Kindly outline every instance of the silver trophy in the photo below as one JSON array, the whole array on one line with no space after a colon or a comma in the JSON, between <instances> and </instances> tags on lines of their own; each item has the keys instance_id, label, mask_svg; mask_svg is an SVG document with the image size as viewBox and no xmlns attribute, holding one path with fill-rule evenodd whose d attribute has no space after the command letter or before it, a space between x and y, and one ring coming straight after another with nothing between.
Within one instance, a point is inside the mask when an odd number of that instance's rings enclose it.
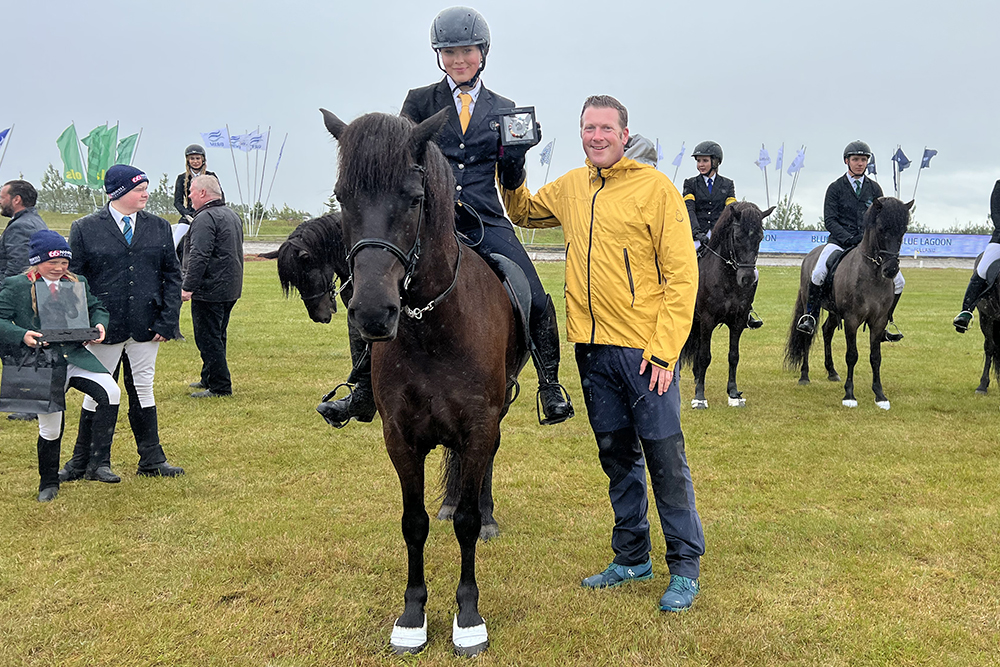
<instances>
[{"instance_id":1,"label":"silver trophy","mask_svg":"<svg viewBox=\"0 0 1000 667\"><path fill-rule=\"evenodd\" d=\"M510 109L501 110L498 114L498 128L500 132L502 146L521 145L534 145L538 143L538 130L536 121L534 107L519 107Z\"/></svg>"}]
</instances>

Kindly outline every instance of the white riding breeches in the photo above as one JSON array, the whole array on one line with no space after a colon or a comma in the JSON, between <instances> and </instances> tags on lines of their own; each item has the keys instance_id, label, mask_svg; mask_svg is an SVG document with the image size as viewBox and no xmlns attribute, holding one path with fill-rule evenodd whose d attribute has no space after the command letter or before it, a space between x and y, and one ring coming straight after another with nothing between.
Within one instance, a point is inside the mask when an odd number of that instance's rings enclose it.
<instances>
[{"instance_id":1,"label":"white riding breeches","mask_svg":"<svg viewBox=\"0 0 1000 667\"><path fill-rule=\"evenodd\" d=\"M976 270L977 274L983 279L987 279L987 271L992 263L1000 259L1000 243L989 243L984 250L982 257Z\"/></svg>"},{"instance_id":2,"label":"white riding breeches","mask_svg":"<svg viewBox=\"0 0 1000 667\"><path fill-rule=\"evenodd\" d=\"M86 392L104 392L107 402L111 405L116 405L120 403L120 389L109 373L96 373L81 368L73 364L68 364L64 392L69 388L70 382L73 378L81 378L90 382L77 384L77 387ZM46 440L57 440L61 436L62 422L62 411L38 415L39 436ZM98 402L87 393L87 400L93 401L96 410ZM81 385L86 386L85 390Z\"/></svg>"},{"instance_id":3,"label":"white riding breeches","mask_svg":"<svg viewBox=\"0 0 1000 667\"><path fill-rule=\"evenodd\" d=\"M159 346L159 342L154 341L142 342L137 342L130 338L123 343L111 344L100 344L88 346L90 350L113 375L124 354L128 356L132 376L141 407L146 408L155 406L153 391L153 385L155 373L155 364ZM88 397L83 401L83 409L91 412L96 410L97 403Z\"/></svg>"}]
</instances>

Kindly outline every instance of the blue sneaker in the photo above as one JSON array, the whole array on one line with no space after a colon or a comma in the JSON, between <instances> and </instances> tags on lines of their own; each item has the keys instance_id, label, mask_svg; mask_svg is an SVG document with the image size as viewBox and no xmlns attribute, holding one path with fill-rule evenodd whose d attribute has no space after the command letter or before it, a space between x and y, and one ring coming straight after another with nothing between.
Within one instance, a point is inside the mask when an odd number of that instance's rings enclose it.
<instances>
[{"instance_id":1,"label":"blue sneaker","mask_svg":"<svg viewBox=\"0 0 1000 667\"><path fill-rule=\"evenodd\" d=\"M678 612L685 611L693 605L694 599L700 589L699 580L671 574L670 582L659 603L660 611Z\"/></svg>"},{"instance_id":2,"label":"blue sneaker","mask_svg":"<svg viewBox=\"0 0 1000 667\"><path fill-rule=\"evenodd\" d=\"M647 558L647 561L641 564L628 566L617 564L613 562L602 572L583 579L581 585L586 588L597 589L615 587L633 581L639 581L653 578L651 559Z\"/></svg>"}]
</instances>

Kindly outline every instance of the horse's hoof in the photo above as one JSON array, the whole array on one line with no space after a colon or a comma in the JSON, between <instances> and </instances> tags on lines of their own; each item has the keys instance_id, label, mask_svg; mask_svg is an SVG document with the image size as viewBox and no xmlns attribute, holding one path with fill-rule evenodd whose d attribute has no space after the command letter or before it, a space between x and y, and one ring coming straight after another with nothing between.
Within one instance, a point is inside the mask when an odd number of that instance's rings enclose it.
<instances>
[{"instance_id":1,"label":"horse's hoof","mask_svg":"<svg viewBox=\"0 0 1000 667\"><path fill-rule=\"evenodd\" d=\"M708 409L708 404L707 400L703 399L692 399L691 405L692 409Z\"/></svg>"},{"instance_id":2,"label":"horse's hoof","mask_svg":"<svg viewBox=\"0 0 1000 667\"><path fill-rule=\"evenodd\" d=\"M453 623L453 639L454 653L459 656L466 657L473 657L477 656L487 649L489 644L487 630L485 622L476 626L465 628L459 627L456 613Z\"/></svg>"},{"instance_id":3,"label":"horse's hoof","mask_svg":"<svg viewBox=\"0 0 1000 667\"><path fill-rule=\"evenodd\" d=\"M801 386L805 386L810 384L810 380L807 378L803 378L805 379L799 379L797 383Z\"/></svg>"},{"instance_id":4,"label":"horse's hoof","mask_svg":"<svg viewBox=\"0 0 1000 667\"><path fill-rule=\"evenodd\" d=\"M425 613L422 627L406 628L394 624L390 640L390 646L395 655L416 654L423 650L427 644L427 618Z\"/></svg>"},{"instance_id":5,"label":"horse's hoof","mask_svg":"<svg viewBox=\"0 0 1000 667\"><path fill-rule=\"evenodd\" d=\"M839 382L841 381L841 377L837 373L833 373L828 376L828 380L831 382Z\"/></svg>"},{"instance_id":6,"label":"horse's hoof","mask_svg":"<svg viewBox=\"0 0 1000 667\"><path fill-rule=\"evenodd\" d=\"M484 542L486 542L494 538L499 537L500 533L499 526L495 523L487 524L482 525L479 535L479 539Z\"/></svg>"},{"instance_id":7,"label":"horse's hoof","mask_svg":"<svg viewBox=\"0 0 1000 667\"><path fill-rule=\"evenodd\" d=\"M857 400L853 399L844 399L842 402L842 406L850 408L857 408L858 404Z\"/></svg>"},{"instance_id":8,"label":"horse's hoof","mask_svg":"<svg viewBox=\"0 0 1000 667\"><path fill-rule=\"evenodd\" d=\"M456 506L452 505L442 505L437 516L437 519L443 521L452 521L456 510Z\"/></svg>"},{"instance_id":9,"label":"horse's hoof","mask_svg":"<svg viewBox=\"0 0 1000 667\"><path fill-rule=\"evenodd\" d=\"M887 411L890 410L890 402L889 400L881 401L877 401L876 399L876 405L880 408Z\"/></svg>"},{"instance_id":10,"label":"horse's hoof","mask_svg":"<svg viewBox=\"0 0 1000 667\"><path fill-rule=\"evenodd\" d=\"M988 391L985 389L980 389L978 387L975 393L978 395L980 395L984 396L988 394Z\"/></svg>"},{"instance_id":11,"label":"horse's hoof","mask_svg":"<svg viewBox=\"0 0 1000 667\"><path fill-rule=\"evenodd\" d=\"M746 406L746 399L741 397L736 398L728 397L728 403L729 407L737 407L741 408Z\"/></svg>"}]
</instances>

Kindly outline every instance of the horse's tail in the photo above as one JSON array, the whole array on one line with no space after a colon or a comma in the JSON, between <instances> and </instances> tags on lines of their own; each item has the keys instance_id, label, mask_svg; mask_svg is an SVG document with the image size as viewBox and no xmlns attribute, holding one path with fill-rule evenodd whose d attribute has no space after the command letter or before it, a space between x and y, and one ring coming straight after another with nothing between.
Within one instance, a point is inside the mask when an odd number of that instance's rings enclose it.
<instances>
[{"instance_id":1,"label":"horse's tail","mask_svg":"<svg viewBox=\"0 0 1000 667\"><path fill-rule=\"evenodd\" d=\"M697 317L695 317L692 324L691 330L679 357L678 368L690 362L693 363L697 356L700 348L700 342L701 338L700 331L700 323Z\"/></svg>"},{"instance_id":2,"label":"horse's tail","mask_svg":"<svg viewBox=\"0 0 1000 667\"><path fill-rule=\"evenodd\" d=\"M441 462L441 474L440 490L442 497L446 498L457 499L459 495L459 479L460 465L458 465L457 453L451 448L445 447Z\"/></svg>"},{"instance_id":3,"label":"horse's tail","mask_svg":"<svg viewBox=\"0 0 1000 667\"><path fill-rule=\"evenodd\" d=\"M795 304L791 320L789 334L786 346L784 363L786 368L799 369L807 357L812 340L812 336L806 335L797 329L798 321L806 311L806 296L800 288Z\"/></svg>"}]
</instances>

